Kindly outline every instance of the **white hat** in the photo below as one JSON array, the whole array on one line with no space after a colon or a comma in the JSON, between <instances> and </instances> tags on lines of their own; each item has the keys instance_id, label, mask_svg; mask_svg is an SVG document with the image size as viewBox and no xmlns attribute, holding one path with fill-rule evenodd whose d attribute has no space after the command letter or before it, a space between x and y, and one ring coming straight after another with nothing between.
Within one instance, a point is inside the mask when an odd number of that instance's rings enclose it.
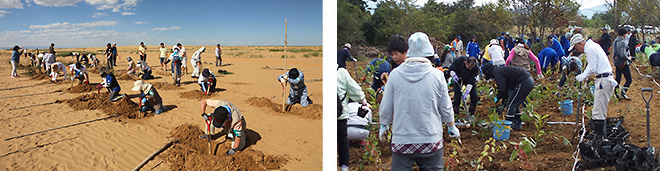
<instances>
[{"instance_id":1,"label":"white hat","mask_svg":"<svg viewBox=\"0 0 660 171\"><path fill-rule=\"evenodd\" d=\"M351 45L349 43L345 43L344 46L345 47L349 49L352 49Z\"/></svg>"},{"instance_id":2,"label":"white hat","mask_svg":"<svg viewBox=\"0 0 660 171\"><path fill-rule=\"evenodd\" d=\"M491 39L490 42L490 44L498 44L498 41L495 39Z\"/></svg>"},{"instance_id":3,"label":"white hat","mask_svg":"<svg viewBox=\"0 0 660 171\"><path fill-rule=\"evenodd\" d=\"M135 91L141 91L145 92L149 90L150 88L151 90L152 85L147 83L145 83L141 80L138 80L134 83L134 87L130 90Z\"/></svg>"},{"instance_id":4,"label":"white hat","mask_svg":"<svg viewBox=\"0 0 660 171\"><path fill-rule=\"evenodd\" d=\"M573 36L570 41L570 46L568 50L568 51L572 51L575 45L583 41L584 41L584 39L581 34L577 34Z\"/></svg>"},{"instance_id":5,"label":"white hat","mask_svg":"<svg viewBox=\"0 0 660 171\"><path fill-rule=\"evenodd\" d=\"M434 55L434 51L433 47L430 42L428 36L424 33L420 32L416 32L411 35L408 40L409 48L406 55L408 57L427 57L432 56Z\"/></svg>"}]
</instances>

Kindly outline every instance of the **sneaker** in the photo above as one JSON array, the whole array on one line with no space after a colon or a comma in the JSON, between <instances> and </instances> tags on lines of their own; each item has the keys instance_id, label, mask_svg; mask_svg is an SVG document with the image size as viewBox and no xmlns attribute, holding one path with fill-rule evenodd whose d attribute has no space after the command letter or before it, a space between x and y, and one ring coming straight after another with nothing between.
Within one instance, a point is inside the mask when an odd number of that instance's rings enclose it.
<instances>
[{"instance_id":1,"label":"sneaker","mask_svg":"<svg viewBox=\"0 0 660 171\"><path fill-rule=\"evenodd\" d=\"M620 97L626 100L631 100L631 98L630 98L625 94L627 93L621 93L621 96Z\"/></svg>"}]
</instances>

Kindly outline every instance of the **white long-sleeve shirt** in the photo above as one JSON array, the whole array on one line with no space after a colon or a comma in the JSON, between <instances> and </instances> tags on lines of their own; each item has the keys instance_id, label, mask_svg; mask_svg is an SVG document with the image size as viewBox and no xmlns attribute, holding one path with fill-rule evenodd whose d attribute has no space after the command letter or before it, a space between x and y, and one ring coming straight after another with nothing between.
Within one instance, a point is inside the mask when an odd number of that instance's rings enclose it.
<instances>
[{"instance_id":1,"label":"white long-sleeve shirt","mask_svg":"<svg viewBox=\"0 0 660 171\"><path fill-rule=\"evenodd\" d=\"M201 61L201 54L204 50L205 52L205 47L201 47L201 48L194 52L194 53L191 58L191 63L198 62L196 61Z\"/></svg>"},{"instance_id":2,"label":"white long-sleeve shirt","mask_svg":"<svg viewBox=\"0 0 660 171\"><path fill-rule=\"evenodd\" d=\"M220 57L221 53L221 49L222 48L216 47L215 51L215 55L216 57Z\"/></svg>"},{"instance_id":3,"label":"white long-sleeve shirt","mask_svg":"<svg viewBox=\"0 0 660 171\"><path fill-rule=\"evenodd\" d=\"M349 98L354 101L360 102L365 99L365 95L358 83L353 79L345 68L339 68L337 71L337 92L340 99L343 99L342 104L343 108L342 115L337 119L340 120L347 119L349 115L348 112L348 104Z\"/></svg>"},{"instance_id":4,"label":"white long-sleeve shirt","mask_svg":"<svg viewBox=\"0 0 660 171\"><path fill-rule=\"evenodd\" d=\"M612 68L608 58L606 54L600 46L596 43L591 40L587 40L584 46L584 51L586 55L587 61L587 65L583 73L575 77L579 81L583 81L587 78L593 74L612 73Z\"/></svg>"}]
</instances>

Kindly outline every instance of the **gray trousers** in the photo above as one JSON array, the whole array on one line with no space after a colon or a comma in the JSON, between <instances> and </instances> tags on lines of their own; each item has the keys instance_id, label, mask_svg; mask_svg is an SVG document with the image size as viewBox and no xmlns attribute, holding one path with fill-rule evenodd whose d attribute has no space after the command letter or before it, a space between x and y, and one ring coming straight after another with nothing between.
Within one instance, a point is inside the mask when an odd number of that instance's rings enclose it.
<instances>
[{"instance_id":1,"label":"gray trousers","mask_svg":"<svg viewBox=\"0 0 660 171\"><path fill-rule=\"evenodd\" d=\"M594 104L594 105L592 109L592 119L597 120L605 120L607 117L608 105L611 97L614 91L614 87L611 82L613 78L610 75L609 77L603 78L599 78L595 79Z\"/></svg>"},{"instance_id":2,"label":"gray trousers","mask_svg":"<svg viewBox=\"0 0 660 171\"><path fill-rule=\"evenodd\" d=\"M391 170L396 171L407 171L412 170L413 163L417 163L418 166L420 166L420 170L422 169L432 171L442 171L444 166L443 153L444 147L432 153L424 154L410 154L408 155L393 153L391 166Z\"/></svg>"}]
</instances>

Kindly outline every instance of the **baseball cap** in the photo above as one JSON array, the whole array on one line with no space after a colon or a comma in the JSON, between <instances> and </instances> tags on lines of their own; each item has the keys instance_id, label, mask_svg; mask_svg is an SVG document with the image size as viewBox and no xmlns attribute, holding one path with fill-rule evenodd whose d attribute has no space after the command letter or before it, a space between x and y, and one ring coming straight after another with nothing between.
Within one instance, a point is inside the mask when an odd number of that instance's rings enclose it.
<instances>
[{"instance_id":1,"label":"baseball cap","mask_svg":"<svg viewBox=\"0 0 660 171\"><path fill-rule=\"evenodd\" d=\"M581 34L577 34L573 36L570 41L570 46L568 50L568 51L572 51L575 45L579 43L580 42L584 41L584 39Z\"/></svg>"},{"instance_id":2,"label":"baseball cap","mask_svg":"<svg viewBox=\"0 0 660 171\"><path fill-rule=\"evenodd\" d=\"M490 44L498 44L498 41L495 39L491 39L490 42Z\"/></svg>"}]
</instances>

